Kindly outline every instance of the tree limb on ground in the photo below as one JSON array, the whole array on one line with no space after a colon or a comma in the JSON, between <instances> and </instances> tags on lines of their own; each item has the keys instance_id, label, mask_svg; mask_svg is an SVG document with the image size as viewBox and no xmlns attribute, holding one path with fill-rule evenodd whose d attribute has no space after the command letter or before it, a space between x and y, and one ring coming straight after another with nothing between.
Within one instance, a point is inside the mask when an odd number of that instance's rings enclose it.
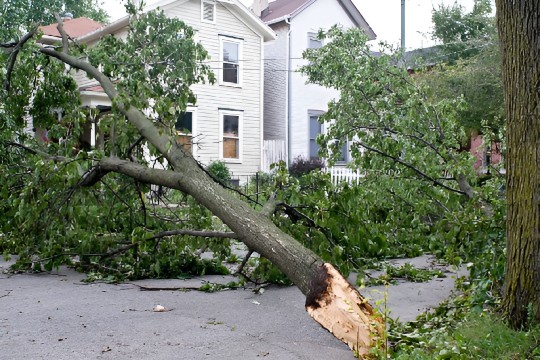
<instances>
[{"instance_id":1,"label":"tree limb on ground","mask_svg":"<svg viewBox=\"0 0 540 360\"><path fill-rule=\"evenodd\" d=\"M175 171L150 169L135 163L115 158L103 158L98 165L103 171L112 171L129 176L140 181L170 187L187 193L208 209L228 226L248 248L254 250L277 266L306 296L306 308L316 321L362 355L368 354L384 331L380 325L382 321L356 289L330 264L324 263L321 258L275 226L268 217L253 209L248 204L233 196L204 172L193 157L179 146L174 139L158 129L141 111L119 100L119 94L113 82L96 68L87 62L64 53L47 48L39 48L42 53L83 71L98 81L118 111L164 156ZM325 316L326 312L332 316Z\"/></svg>"}]
</instances>

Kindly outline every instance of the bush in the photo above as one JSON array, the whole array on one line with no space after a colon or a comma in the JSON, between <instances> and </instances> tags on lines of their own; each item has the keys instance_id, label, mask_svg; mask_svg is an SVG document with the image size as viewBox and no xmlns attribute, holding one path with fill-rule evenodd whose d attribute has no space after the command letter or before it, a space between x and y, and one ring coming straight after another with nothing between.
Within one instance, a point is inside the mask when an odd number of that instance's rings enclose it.
<instances>
[{"instance_id":1,"label":"bush","mask_svg":"<svg viewBox=\"0 0 540 360\"><path fill-rule=\"evenodd\" d=\"M325 164L323 160L315 158L306 159L301 156L297 156L293 161L289 169L289 174L296 177L300 177L309 173L315 170L320 170L324 168Z\"/></svg>"},{"instance_id":2,"label":"bush","mask_svg":"<svg viewBox=\"0 0 540 360\"><path fill-rule=\"evenodd\" d=\"M229 170L226 164L222 161L214 161L208 165L207 170L213 178L213 179L222 184L229 184L229 183L231 179L231 175Z\"/></svg>"}]
</instances>

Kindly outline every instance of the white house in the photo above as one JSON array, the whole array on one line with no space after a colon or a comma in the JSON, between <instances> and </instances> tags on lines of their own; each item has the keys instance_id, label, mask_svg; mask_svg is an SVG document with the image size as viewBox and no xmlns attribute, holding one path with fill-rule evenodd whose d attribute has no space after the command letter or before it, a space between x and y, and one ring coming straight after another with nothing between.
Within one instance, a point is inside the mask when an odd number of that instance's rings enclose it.
<instances>
[{"instance_id":1,"label":"white house","mask_svg":"<svg viewBox=\"0 0 540 360\"><path fill-rule=\"evenodd\" d=\"M285 142L286 156L289 163L296 157L317 158L318 146L315 140L317 135L322 130L317 118L327 110L328 101L340 95L336 90L306 83L307 78L295 70L306 63L302 58L302 52L308 48L317 48L324 44L315 38L320 28L328 29L337 23L345 28L356 27L361 28L372 41L376 35L351 0L278 0L271 2L255 0L252 10L277 33L277 40L265 45L264 108L264 139L269 141L274 140ZM348 150L343 149L343 163L348 162Z\"/></svg>"},{"instance_id":2,"label":"white house","mask_svg":"<svg viewBox=\"0 0 540 360\"><path fill-rule=\"evenodd\" d=\"M233 174L239 176L253 174L261 169L263 131L264 43L275 39L275 33L238 0L162 0L144 9L148 11L158 8L163 10L167 16L179 18L196 30L196 38L206 49L211 57L210 64L218 79L215 85L205 84L192 85L192 89L197 97L197 102L188 108L186 114L177 122L178 138L179 142L188 143L195 158L205 165L214 160L224 160ZM83 105L104 109L112 105L95 80L86 78L86 74L80 72L74 74L81 92ZM129 20L127 16L108 25L86 33L77 37L77 41L91 45L103 36L110 34L121 37L125 36ZM45 37L44 41L54 40L55 24L44 28ZM81 21L78 19L66 21L67 29L70 21Z\"/></svg>"}]
</instances>

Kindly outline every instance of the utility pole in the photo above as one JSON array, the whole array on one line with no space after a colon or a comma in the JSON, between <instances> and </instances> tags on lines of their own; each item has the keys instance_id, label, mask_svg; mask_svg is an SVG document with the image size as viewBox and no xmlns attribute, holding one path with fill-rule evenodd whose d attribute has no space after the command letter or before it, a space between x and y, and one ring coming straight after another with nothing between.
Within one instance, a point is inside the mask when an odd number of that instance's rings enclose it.
<instances>
[{"instance_id":1,"label":"utility pole","mask_svg":"<svg viewBox=\"0 0 540 360\"><path fill-rule=\"evenodd\" d=\"M401 0L401 49L404 54L405 51L405 0Z\"/></svg>"}]
</instances>

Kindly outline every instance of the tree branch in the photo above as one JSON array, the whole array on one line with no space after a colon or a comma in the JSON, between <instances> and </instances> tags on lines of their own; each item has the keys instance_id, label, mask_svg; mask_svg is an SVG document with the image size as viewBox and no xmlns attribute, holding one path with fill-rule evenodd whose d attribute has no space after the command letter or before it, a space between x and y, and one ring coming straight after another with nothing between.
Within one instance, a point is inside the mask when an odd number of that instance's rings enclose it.
<instances>
[{"instance_id":1,"label":"tree branch","mask_svg":"<svg viewBox=\"0 0 540 360\"><path fill-rule=\"evenodd\" d=\"M68 34L65 31L63 25L63 21L59 14L55 12L55 17L57 21L57 28L61 36L62 40L62 46L63 52L67 54L69 50Z\"/></svg>"},{"instance_id":2,"label":"tree branch","mask_svg":"<svg viewBox=\"0 0 540 360\"><path fill-rule=\"evenodd\" d=\"M159 233L151 237L127 245L105 254L102 254L101 257L105 258L109 258L115 256L119 254L127 251L139 245L143 241L147 241L158 240L167 237L178 235L185 235L202 237L225 238L233 239L237 239L236 234L231 232L204 231L184 229L178 229L180 230L164 231Z\"/></svg>"},{"instance_id":3,"label":"tree branch","mask_svg":"<svg viewBox=\"0 0 540 360\"><path fill-rule=\"evenodd\" d=\"M201 237L206 237L219 238L223 239L225 238L232 239L236 239L239 237L233 232L208 231L199 230L181 229L177 229L179 230L164 231L157 234L145 240L153 240L165 237L173 236L178 235L185 235Z\"/></svg>"},{"instance_id":4,"label":"tree branch","mask_svg":"<svg viewBox=\"0 0 540 360\"><path fill-rule=\"evenodd\" d=\"M468 196L466 192L452 188L440 182L412 165L407 163L400 159L382 151L364 144L365 143L359 142L355 142L358 144L368 150L388 158L395 162L400 164L413 171L422 178L430 181L435 185L456 193L463 195L467 195Z\"/></svg>"},{"instance_id":5,"label":"tree branch","mask_svg":"<svg viewBox=\"0 0 540 360\"><path fill-rule=\"evenodd\" d=\"M301 220L305 221L307 226L315 229L322 233L326 238L330 245L334 246L336 245L329 230L317 224L314 220L310 218L305 214L299 211L294 207L282 202L279 206L283 208L285 212L293 222L297 222Z\"/></svg>"},{"instance_id":6,"label":"tree branch","mask_svg":"<svg viewBox=\"0 0 540 360\"><path fill-rule=\"evenodd\" d=\"M71 161L72 159L67 158L67 157L51 155L43 151L31 148L22 144L14 142L9 141L5 143L7 144L7 145L15 147L20 148L32 154L42 156L43 158L57 162Z\"/></svg>"},{"instance_id":7,"label":"tree branch","mask_svg":"<svg viewBox=\"0 0 540 360\"><path fill-rule=\"evenodd\" d=\"M435 145L422 138L421 136L410 134L406 134L392 129L386 126L381 127L375 126L355 126L354 129L357 130L373 130L384 131L392 134L407 137L416 140L430 148L440 157L447 163L448 160L439 150Z\"/></svg>"},{"instance_id":8,"label":"tree branch","mask_svg":"<svg viewBox=\"0 0 540 360\"><path fill-rule=\"evenodd\" d=\"M270 196L268 200L263 206L263 208L259 211L265 216L270 217L276 210L277 206L282 204L282 202L276 200L276 194L275 192L270 195Z\"/></svg>"},{"instance_id":9,"label":"tree branch","mask_svg":"<svg viewBox=\"0 0 540 360\"><path fill-rule=\"evenodd\" d=\"M14 49L10 55L9 60L9 64L8 64L6 76L4 84L4 88L6 92L9 92L11 87L11 80L12 74L16 61L19 52L27 41L29 41L35 34L37 30L37 27L31 31L23 36L19 42L14 46Z\"/></svg>"}]
</instances>

